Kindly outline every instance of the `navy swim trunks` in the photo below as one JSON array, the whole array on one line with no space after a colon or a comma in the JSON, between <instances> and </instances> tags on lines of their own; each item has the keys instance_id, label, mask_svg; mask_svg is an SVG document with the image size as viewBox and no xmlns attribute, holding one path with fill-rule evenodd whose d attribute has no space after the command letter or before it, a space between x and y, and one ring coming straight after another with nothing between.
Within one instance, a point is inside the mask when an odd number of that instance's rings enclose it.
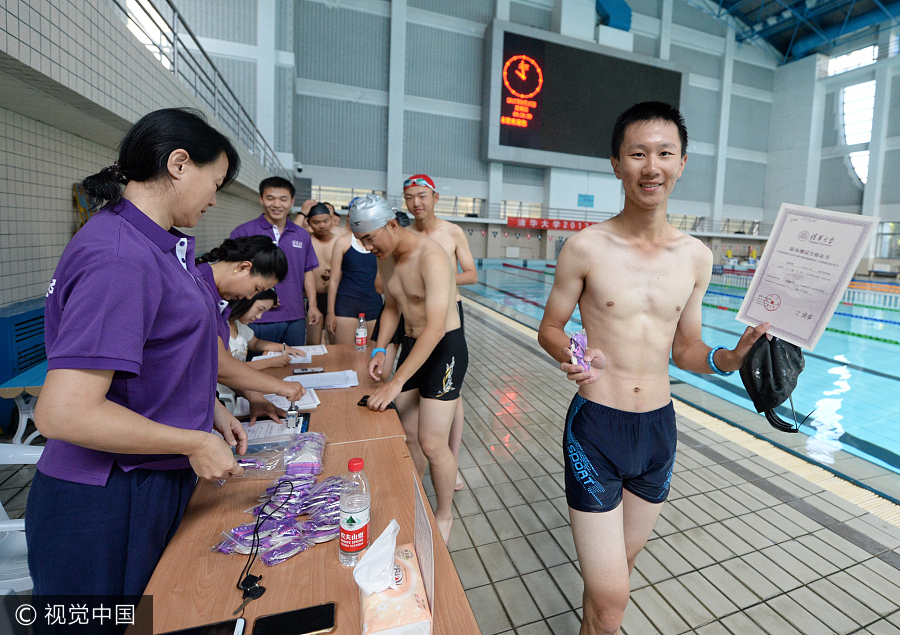
<instances>
[{"instance_id":1,"label":"navy swim trunks","mask_svg":"<svg viewBox=\"0 0 900 635\"><path fill-rule=\"evenodd\" d=\"M567 502L571 508L586 512L601 512L613 510L622 501L622 488L651 503L663 503L668 496L676 450L676 428L674 407L672 403L657 410L641 413L620 411L588 400L576 394L567 413L563 445L565 457L565 474Z\"/></svg>"}]
</instances>

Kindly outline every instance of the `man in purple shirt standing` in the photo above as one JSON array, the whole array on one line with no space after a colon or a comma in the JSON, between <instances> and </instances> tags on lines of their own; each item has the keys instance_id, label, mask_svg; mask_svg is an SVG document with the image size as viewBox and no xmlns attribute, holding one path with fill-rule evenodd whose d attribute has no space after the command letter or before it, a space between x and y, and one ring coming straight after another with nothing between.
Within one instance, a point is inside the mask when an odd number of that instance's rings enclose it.
<instances>
[{"instance_id":1,"label":"man in purple shirt standing","mask_svg":"<svg viewBox=\"0 0 900 635\"><path fill-rule=\"evenodd\" d=\"M279 300L279 305L267 312L250 326L257 338L295 346L306 344L306 313L303 300L304 292L309 300L309 324L314 325L324 319L315 302L315 281L313 271L319 264L308 232L289 220L288 215L294 203L295 189L291 182L280 177L269 177L261 182L259 188L263 212L258 218L238 226L231 233L231 238L255 235L263 235L271 238L287 255L289 266L287 278L275 287Z\"/></svg>"}]
</instances>

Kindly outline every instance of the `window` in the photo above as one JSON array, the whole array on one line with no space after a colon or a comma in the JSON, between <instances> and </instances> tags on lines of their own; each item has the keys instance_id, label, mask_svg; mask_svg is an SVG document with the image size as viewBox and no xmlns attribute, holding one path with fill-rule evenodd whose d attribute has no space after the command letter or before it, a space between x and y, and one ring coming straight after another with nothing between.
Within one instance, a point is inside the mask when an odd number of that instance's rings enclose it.
<instances>
[{"instance_id":1,"label":"window","mask_svg":"<svg viewBox=\"0 0 900 635\"><path fill-rule=\"evenodd\" d=\"M869 143L871 136L875 94L875 80L843 88L841 99L842 104L841 113L845 143L849 146ZM866 183L869 159L869 150L852 151L849 155L850 163L855 173L862 183Z\"/></svg>"},{"instance_id":2,"label":"window","mask_svg":"<svg viewBox=\"0 0 900 635\"><path fill-rule=\"evenodd\" d=\"M876 258L891 258L895 259L900 258L900 223L894 222L881 222L879 225L876 244Z\"/></svg>"},{"instance_id":3,"label":"window","mask_svg":"<svg viewBox=\"0 0 900 635\"><path fill-rule=\"evenodd\" d=\"M873 45L853 52L830 59L828 65L827 75L831 76L865 66L874 63L878 57L878 45Z\"/></svg>"}]
</instances>

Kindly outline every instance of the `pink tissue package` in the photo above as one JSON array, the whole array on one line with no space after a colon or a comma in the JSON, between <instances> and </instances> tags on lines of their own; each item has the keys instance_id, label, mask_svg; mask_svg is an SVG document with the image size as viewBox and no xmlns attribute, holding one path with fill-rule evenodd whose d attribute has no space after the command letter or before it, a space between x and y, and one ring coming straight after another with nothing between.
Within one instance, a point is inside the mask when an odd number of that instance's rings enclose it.
<instances>
[{"instance_id":1,"label":"pink tissue package","mask_svg":"<svg viewBox=\"0 0 900 635\"><path fill-rule=\"evenodd\" d=\"M362 606L362 634L367 635L376 633L380 635L430 635L432 618L430 613L424 584L413 544L407 544L396 547L394 563L394 587L366 596L360 591Z\"/></svg>"}]
</instances>

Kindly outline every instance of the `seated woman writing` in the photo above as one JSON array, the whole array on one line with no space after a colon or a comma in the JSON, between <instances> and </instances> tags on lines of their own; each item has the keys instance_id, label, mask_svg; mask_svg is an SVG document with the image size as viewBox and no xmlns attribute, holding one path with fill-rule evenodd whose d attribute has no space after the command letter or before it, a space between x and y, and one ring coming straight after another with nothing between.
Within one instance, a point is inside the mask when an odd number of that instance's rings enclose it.
<instances>
[{"instance_id":1,"label":"seated woman writing","mask_svg":"<svg viewBox=\"0 0 900 635\"><path fill-rule=\"evenodd\" d=\"M260 317L264 313L278 305L277 291L273 288L261 292L250 299L244 299L236 301L231 304L231 312L228 319L230 330L229 351L235 359L246 362L252 367L258 370L283 367L290 363L290 355L303 355L303 350L291 347L287 347L279 343L258 339L248 325ZM281 353L280 355L247 361L248 351L274 352Z\"/></svg>"}]
</instances>

